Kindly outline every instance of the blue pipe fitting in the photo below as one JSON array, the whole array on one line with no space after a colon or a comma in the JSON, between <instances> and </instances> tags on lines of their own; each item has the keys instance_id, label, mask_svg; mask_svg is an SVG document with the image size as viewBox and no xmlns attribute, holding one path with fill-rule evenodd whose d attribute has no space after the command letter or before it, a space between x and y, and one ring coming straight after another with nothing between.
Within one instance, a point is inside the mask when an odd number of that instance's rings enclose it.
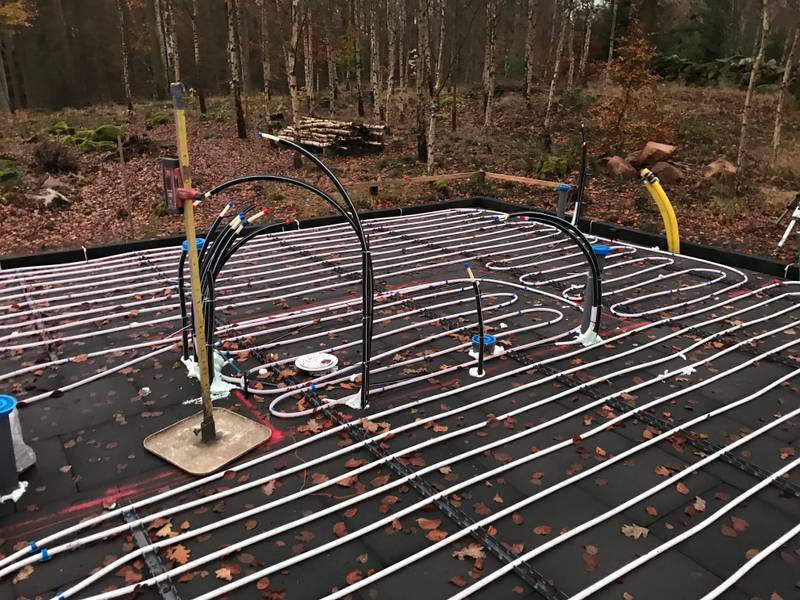
<instances>
[{"instance_id":1,"label":"blue pipe fitting","mask_svg":"<svg viewBox=\"0 0 800 600\"><path fill-rule=\"evenodd\" d=\"M8 395L0 395L0 417L7 416L13 411L17 404L16 398L12 396Z\"/></svg>"},{"instance_id":2,"label":"blue pipe fitting","mask_svg":"<svg viewBox=\"0 0 800 600\"><path fill-rule=\"evenodd\" d=\"M496 341L496 337L486 333L483 337L484 345L484 353L491 356L494 352ZM472 351L478 354L480 345L480 335L473 335L471 339L472 345Z\"/></svg>"},{"instance_id":3,"label":"blue pipe fitting","mask_svg":"<svg viewBox=\"0 0 800 600\"><path fill-rule=\"evenodd\" d=\"M591 245L594 256L605 256L609 255L612 251L611 247L607 245L597 244Z\"/></svg>"},{"instance_id":4,"label":"blue pipe fitting","mask_svg":"<svg viewBox=\"0 0 800 600\"><path fill-rule=\"evenodd\" d=\"M205 241L204 238L196 238L196 247L199 252L203 246ZM188 240L184 240L181 245L181 247L182 251L187 252L188 252Z\"/></svg>"}]
</instances>

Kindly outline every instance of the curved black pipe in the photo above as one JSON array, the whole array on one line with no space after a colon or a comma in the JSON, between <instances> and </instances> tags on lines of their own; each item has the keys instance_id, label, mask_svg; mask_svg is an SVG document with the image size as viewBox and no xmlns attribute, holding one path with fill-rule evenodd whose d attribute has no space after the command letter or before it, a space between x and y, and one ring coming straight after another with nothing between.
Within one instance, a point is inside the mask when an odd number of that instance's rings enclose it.
<instances>
[{"instance_id":1,"label":"curved black pipe","mask_svg":"<svg viewBox=\"0 0 800 600\"><path fill-rule=\"evenodd\" d=\"M584 236L575 226L564 220L550 214L532 210L510 213L508 217L525 217L529 220L553 226L558 229L573 241L577 245L588 261L592 277L594 295L591 310L595 311L596 315L593 325L594 332L599 334L602 309L602 274L591 246Z\"/></svg>"}]
</instances>

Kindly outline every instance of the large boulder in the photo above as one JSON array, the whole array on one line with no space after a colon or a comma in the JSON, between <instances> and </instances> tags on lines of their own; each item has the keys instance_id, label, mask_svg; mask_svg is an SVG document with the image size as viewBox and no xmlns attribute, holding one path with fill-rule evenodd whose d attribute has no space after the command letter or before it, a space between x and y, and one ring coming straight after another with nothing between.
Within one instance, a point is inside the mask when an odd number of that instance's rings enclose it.
<instances>
[{"instance_id":1,"label":"large boulder","mask_svg":"<svg viewBox=\"0 0 800 600\"><path fill-rule=\"evenodd\" d=\"M616 179L623 180L635 179L637 172L635 168L624 158L615 155L608 158L605 165L605 170L608 175Z\"/></svg>"},{"instance_id":2,"label":"large boulder","mask_svg":"<svg viewBox=\"0 0 800 600\"><path fill-rule=\"evenodd\" d=\"M683 173L678 168L671 164L663 161L659 161L649 169L659 178L662 183L669 184L674 184L679 182L683 177Z\"/></svg>"},{"instance_id":3,"label":"large boulder","mask_svg":"<svg viewBox=\"0 0 800 600\"><path fill-rule=\"evenodd\" d=\"M649 141L645 146L631 162L636 166L642 167L652 165L656 163L669 160L676 150L676 146Z\"/></svg>"},{"instance_id":4,"label":"large boulder","mask_svg":"<svg viewBox=\"0 0 800 600\"><path fill-rule=\"evenodd\" d=\"M703 175L704 179L709 180L715 180L726 181L731 179L735 176L737 169L731 162L720 158L706 165Z\"/></svg>"}]
</instances>

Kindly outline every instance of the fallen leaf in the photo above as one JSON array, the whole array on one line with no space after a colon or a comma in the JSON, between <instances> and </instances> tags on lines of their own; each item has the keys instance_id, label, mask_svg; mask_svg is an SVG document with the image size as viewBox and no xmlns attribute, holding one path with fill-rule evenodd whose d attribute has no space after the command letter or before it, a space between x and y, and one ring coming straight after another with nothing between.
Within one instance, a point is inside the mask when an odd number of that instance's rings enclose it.
<instances>
[{"instance_id":1,"label":"fallen leaf","mask_svg":"<svg viewBox=\"0 0 800 600\"><path fill-rule=\"evenodd\" d=\"M460 560L464 560L467 558L471 558L477 560L485 558L485 553L482 545L473 543L459 550L453 551L452 556Z\"/></svg>"},{"instance_id":2,"label":"fallen leaf","mask_svg":"<svg viewBox=\"0 0 800 600\"><path fill-rule=\"evenodd\" d=\"M256 520L249 520L245 522L244 526L246 530L246 531L250 531L257 527L258 524Z\"/></svg>"},{"instance_id":3,"label":"fallen leaf","mask_svg":"<svg viewBox=\"0 0 800 600\"><path fill-rule=\"evenodd\" d=\"M746 551L745 556L747 560L749 560L756 556L759 552L759 550L755 548L751 548Z\"/></svg>"},{"instance_id":4,"label":"fallen leaf","mask_svg":"<svg viewBox=\"0 0 800 600\"><path fill-rule=\"evenodd\" d=\"M341 538L347 534L346 526L344 522L338 521L333 526L333 531L336 536Z\"/></svg>"},{"instance_id":5,"label":"fallen leaf","mask_svg":"<svg viewBox=\"0 0 800 600\"><path fill-rule=\"evenodd\" d=\"M543 535L541 536L549 535L552 531L551 526L547 525L539 525L533 528L533 533L537 535Z\"/></svg>"},{"instance_id":6,"label":"fallen leaf","mask_svg":"<svg viewBox=\"0 0 800 600\"><path fill-rule=\"evenodd\" d=\"M626 524L621 527L621 531L625 536L635 538L633 539L637 540L641 538L646 538L649 532L649 529L635 524Z\"/></svg>"},{"instance_id":7,"label":"fallen leaf","mask_svg":"<svg viewBox=\"0 0 800 600\"><path fill-rule=\"evenodd\" d=\"M270 580L266 577L263 577L256 582L256 588L261 591L268 589L270 584Z\"/></svg>"},{"instance_id":8,"label":"fallen leaf","mask_svg":"<svg viewBox=\"0 0 800 600\"><path fill-rule=\"evenodd\" d=\"M731 522L733 529L739 532L745 531L749 527L749 523L745 520L739 517L733 516L731 518Z\"/></svg>"},{"instance_id":9,"label":"fallen leaf","mask_svg":"<svg viewBox=\"0 0 800 600\"><path fill-rule=\"evenodd\" d=\"M34 567L31 565L25 565L18 571L17 575L13 578L12 583L16 584L25 580L27 580L34 571Z\"/></svg>"},{"instance_id":10,"label":"fallen leaf","mask_svg":"<svg viewBox=\"0 0 800 600\"><path fill-rule=\"evenodd\" d=\"M461 576L453 576L449 581L451 584L459 588L462 588L466 586L466 580Z\"/></svg>"},{"instance_id":11,"label":"fallen leaf","mask_svg":"<svg viewBox=\"0 0 800 600\"><path fill-rule=\"evenodd\" d=\"M178 544L167 551L167 559L174 561L181 565L186 564L188 561L192 550L185 548L182 544Z\"/></svg>"},{"instance_id":12,"label":"fallen leaf","mask_svg":"<svg viewBox=\"0 0 800 600\"><path fill-rule=\"evenodd\" d=\"M218 579L228 581L232 581L233 577L230 569L224 567L215 571L215 574Z\"/></svg>"},{"instance_id":13,"label":"fallen leaf","mask_svg":"<svg viewBox=\"0 0 800 600\"><path fill-rule=\"evenodd\" d=\"M439 527L441 523L441 519L436 519L418 518L416 521L419 527L424 530L433 530Z\"/></svg>"},{"instance_id":14,"label":"fallen leaf","mask_svg":"<svg viewBox=\"0 0 800 600\"><path fill-rule=\"evenodd\" d=\"M448 536L448 532L436 529L433 529L426 534L426 538L432 541L439 541L443 539Z\"/></svg>"},{"instance_id":15,"label":"fallen leaf","mask_svg":"<svg viewBox=\"0 0 800 600\"><path fill-rule=\"evenodd\" d=\"M359 570L355 570L350 572L346 575L345 580L349 586L359 581L363 578L362 572Z\"/></svg>"},{"instance_id":16,"label":"fallen leaf","mask_svg":"<svg viewBox=\"0 0 800 600\"><path fill-rule=\"evenodd\" d=\"M676 485L676 491L681 494L686 495L689 493L689 489L684 483L680 482Z\"/></svg>"},{"instance_id":17,"label":"fallen leaf","mask_svg":"<svg viewBox=\"0 0 800 600\"><path fill-rule=\"evenodd\" d=\"M695 510L699 512L704 512L706 508L706 501L700 497L696 497L694 502L692 505Z\"/></svg>"}]
</instances>

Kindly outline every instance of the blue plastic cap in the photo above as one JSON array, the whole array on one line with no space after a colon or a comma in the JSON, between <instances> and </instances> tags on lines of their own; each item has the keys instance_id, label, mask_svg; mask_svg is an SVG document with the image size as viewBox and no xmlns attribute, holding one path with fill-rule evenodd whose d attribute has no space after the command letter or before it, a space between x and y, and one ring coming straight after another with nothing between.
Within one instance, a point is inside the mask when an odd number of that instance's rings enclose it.
<instances>
[{"instance_id":1,"label":"blue plastic cap","mask_svg":"<svg viewBox=\"0 0 800 600\"><path fill-rule=\"evenodd\" d=\"M569 191L573 188L572 187L571 185L562 183L558 183L556 187L557 191Z\"/></svg>"},{"instance_id":2,"label":"blue plastic cap","mask_svg":"<svg viewBox=\"0 0 800 600\"><path fill-rule=\"evenodd\" d=\"M486 334L482 337L484 337L484 344L492 344L496 342L495 336ZM476 344L480 344L480 335L473 335L471 339L472 343Z\"/></svg>"},{"instance_id":3,"label":"blue plastic cap","mask_svg":"<svg viewBox=\"0 0 800 600\"><path fill-rule=\"evenodd\" d=\"M606 256L612 252L612 248L606 245L594 244L592 248L593 253L597 256Z\"/></svg>"},{"instance_id":4,"label":"blue plastic cap","mask_svg":"<svg viewBox=\"0 0 800 600\"><path fill-rule=\"evenodd\" d=\"M226 203L228 207L232 207L233 205L233 200L228 200L227 203Z\"/></svg>"},{"instance_id":5,"label":"blue plastic cap","mask_svg":"<svg viewBox=\"0 0 800 600\"><path fill-rule=\"evenodd\" d=\"M196 244L197 250L200 250L204 244L204 238L196 238ZM188 251L188 240L184 240L182 243L181 247L183 251Z\"/></svg>"},{"instance_id":6,"label":"blue plastic cap","mask_svg":"<svg viewBox=\"0 0 800 600\"><path fill-rule=\"evenodd\" d=\"M0 417L7 416L13 411L17 404L17 401L15 397L8 395L0 395Z\"/></svg>"}]
</instances>

